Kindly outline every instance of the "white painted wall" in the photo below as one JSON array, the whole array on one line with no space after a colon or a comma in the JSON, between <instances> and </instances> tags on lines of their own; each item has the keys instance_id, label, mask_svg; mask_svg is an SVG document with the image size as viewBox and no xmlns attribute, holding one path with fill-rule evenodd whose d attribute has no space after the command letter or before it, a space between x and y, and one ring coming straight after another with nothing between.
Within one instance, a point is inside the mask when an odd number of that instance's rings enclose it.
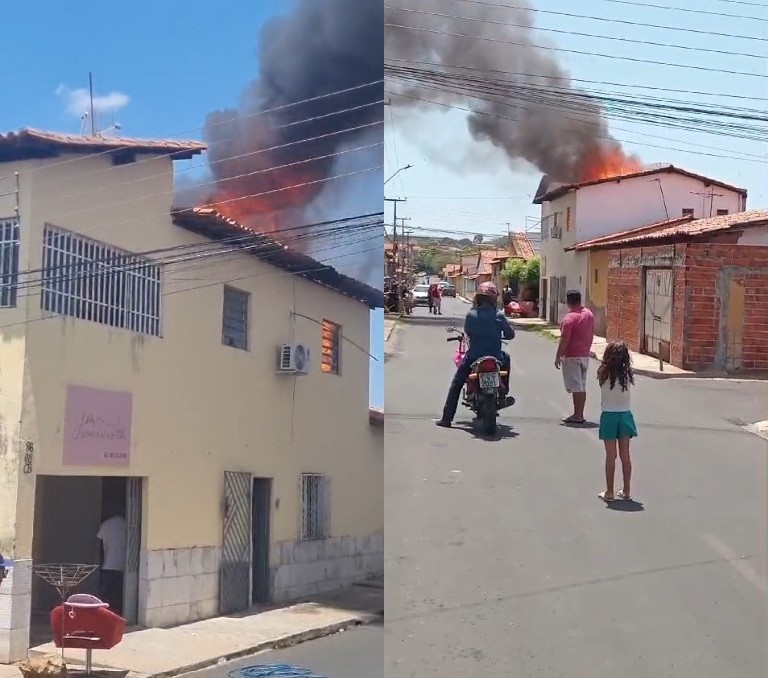
<instances>
[{"instance_id":1,"label":"white painted wall","mask_svg":"<svg viewBox=\"0 0 768 678\"><path fill-rule=\"evenodd\" d=\"M705 218L716 215L718 209L727 209L730 214L744 210L743 198L739 193L719 187L707 187L702 181L669 172L651 176L646 176L583 187L576 192L577 212L575 238L580 242L682 216L684 208L693 208L695 218ZM710 200L695 193L711 193L713 188L715 195L710 213Z\"/></svg>"},{"instance_id":2,"label":"white painted wall","mask_svg":"<svg viewBox=\"0 0 768 678\"><path fill-rule=\"evenodd\" d=\"M768 226L764 227L758 227L745 230L742 234L738 241L738 245L747 245L768 246Z\"/></svg>"}]
</instances>

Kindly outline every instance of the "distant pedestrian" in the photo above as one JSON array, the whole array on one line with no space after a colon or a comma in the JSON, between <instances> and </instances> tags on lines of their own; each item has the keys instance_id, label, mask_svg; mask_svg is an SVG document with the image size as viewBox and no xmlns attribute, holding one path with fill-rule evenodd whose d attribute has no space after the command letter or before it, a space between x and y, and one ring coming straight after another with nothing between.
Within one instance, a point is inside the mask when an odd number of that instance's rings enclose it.
<instances>
[{"instance_id":1,"label":"distant pedestrian","mask_svg":"<svg viewBox=\"0 0 768 678\"><path fill-rule=\"evenodd\" d=\"M433 284L430 290L430 294L432 301L432 305L434 309L434 313L437 314L442 315L441 306L441 300L442 298L441 291L438 284Z\"/></svg>"},{"instance_id":2,"label":"distant pedestrian","mask_svg":"<svg viewBox=\"0 0 768 678\"><path fill-rule=\"evenodd\" d=\"M632 466L630 456L630 440L637 436L637 429L631 409L630 391L634 381L629 350L624 342L613 342L607 346L597 375L601 390L601 412L599 432L599 438L603 441L606 455L605 462L606 489L597 496L608 503L616 498L626 500L631 500L631 478ZM623 481L623 488L614 496L614 479L617 451L621 461Z\"/></svg>"},{"instance_id":3,"label":"distant pedestrian","mask_svg":"<svg viewBox=\"0 0 768 678\"><path fill-rule=\"evenodd\" d=\"M594 316L590 310L582 306L581 292L572 290L567 292L566 299L569 310L560 326L561 334L555 361L555 367L562 370L564 384L567 392L572 395L573 405L573 413L563 421L567 424L581 424L585 422L584 412L586 400L586 381L591 353L591 347L594 337Z\"/></svg>"},{"instance_id":4,"label":"distant pedestrian","mask_svg":"<svg viewBox=\"0 0 768 678\"><path fill-rule=\"evenodd\" d=\"M509 284L506 284L503 290L502 297L502 307L504 308L508 305L514 300L514 296L511 288Z\"/></svg>"},{"instance_id":5,"label":"distant pedestrian","mask_svg":"<svg viewBox=\"0 0 768 678\"><path fill-rule=\"evenodd\" d=\"M427 298L429 314L433 314L434 310L434 301L432 293L433 289L433 285L430 284L427 294Z\"/></svg>"}]
</instances>

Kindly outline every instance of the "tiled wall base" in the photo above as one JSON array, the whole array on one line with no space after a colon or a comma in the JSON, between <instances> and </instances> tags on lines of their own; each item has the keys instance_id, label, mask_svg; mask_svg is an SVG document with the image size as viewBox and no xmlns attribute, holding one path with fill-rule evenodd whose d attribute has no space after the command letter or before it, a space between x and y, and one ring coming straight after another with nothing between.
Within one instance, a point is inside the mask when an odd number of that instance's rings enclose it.
<instances>
[{"instance_id":1,"label":"tiled wall base","mask_svg":"<svg viewBox=\"0 0 768 678\"><path fill-rule=\"evenodd\" d=\"M149 627L169 627L216 616L218 611L220 549L216 547L195 547L186 549L159 550L142 553L140 566L139 601L139 623Z\"/></svg>"},{"instance_id":2,"label":"tiled wall base","mask_svg":"<svg viewBox=\"0 0 768 678\"><path fill-rule=\"evenodd\" d=\"M29 646L32 581L32 560L17 560L8 571L8 576L0 585L0 663L7 664L26 659Z\"/></svg>"},{"instance_id":3,"label":"tiled wall base","mask_svg":"<svg viewBox=\"0 0 768 678\"><path fill-rule=\"evenodd\" d=\"M277 563L273 576L273 599L277 602L288 601L348 586L371 577L383 574L384 552L383 532L379 532L368 536L348 537L336 537L323 540L301 541L286 541L274 545L274 559Z\"/></svg>"}]
</instances>

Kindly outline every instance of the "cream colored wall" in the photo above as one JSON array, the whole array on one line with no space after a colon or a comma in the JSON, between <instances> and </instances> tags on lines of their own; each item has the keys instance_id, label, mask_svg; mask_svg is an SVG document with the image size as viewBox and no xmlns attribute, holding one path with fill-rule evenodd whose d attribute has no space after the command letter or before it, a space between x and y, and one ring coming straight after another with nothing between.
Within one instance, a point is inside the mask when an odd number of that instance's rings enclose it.
<instances>
[{"instance_id":1,"label":"cream colored wall","mask_svg":"<svg viewBox=\"0 0 768 678\"><path fill-rule=\"evenodd\" d=\"M109 475L110 469L62 467L62 426L66 383L133 392L132 459L130 469L115 469L112 474L146 476L144 548L152 549L220 544L222 531L222 487L224 470L241 471L274 478L272 540L297 539L299 474L307 471L332 475L332 535L364 535L383 529L382 464L383 443L372 434L368 421L369 359L364 349L369 346L369 312L364 305L239 253L205 261L205 268L192 268L190 262L164 268L163 338L148 337L73 318L55 317L27 324L23 426L37 446L36 473ZM92 158L30 180L36 198L27 218L33 226L28 268L41 265L42 229L46 222L137 252L185 243L202 242L202 238L170 224L172 182L169 159L161 158L113 169L104 159ZM242 351L221 345L223 282L251 293L250 351ZM309 344L313 353L311 374L299 377L275 375L277 345L294 340ZM342 325L341 377L320 372L321 321L324 317ZM38 295L27 298L29 318L40 318ZM316 321L292 316L291 309Z\"/></svg>"}]
</instances>

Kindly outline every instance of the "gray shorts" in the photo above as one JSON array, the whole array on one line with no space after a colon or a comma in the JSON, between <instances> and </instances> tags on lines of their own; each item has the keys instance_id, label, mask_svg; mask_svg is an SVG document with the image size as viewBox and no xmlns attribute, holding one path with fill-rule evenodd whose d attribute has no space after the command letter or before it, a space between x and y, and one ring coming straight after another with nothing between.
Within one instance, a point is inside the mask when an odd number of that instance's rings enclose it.
<instances>
[{"instance_id":1,"label":"gray shorts","mask_svg":"<svg viewBox=\"0 0 768 678\"><path fill-rule=\"evenodd\" d=\"M562 361L561 369L565 388L568 393L586 393L586 381L590 358L586 357L565 357Z\"/></svg>"}]
</instances>

